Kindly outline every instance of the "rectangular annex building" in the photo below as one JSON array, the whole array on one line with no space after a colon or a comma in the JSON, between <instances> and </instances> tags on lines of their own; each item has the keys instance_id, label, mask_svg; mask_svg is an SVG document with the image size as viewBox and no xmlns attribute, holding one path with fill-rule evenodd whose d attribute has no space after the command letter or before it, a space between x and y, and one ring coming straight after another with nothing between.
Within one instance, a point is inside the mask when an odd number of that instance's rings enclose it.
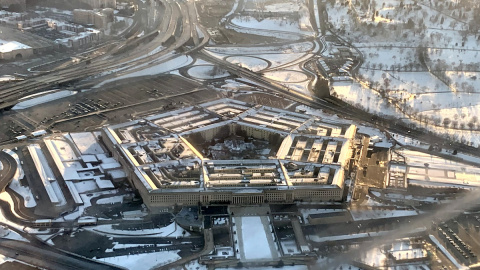
<instances>
[{"instance_id":1,"label":"rectangular annex building","mask_svg":"<svg viewBox=\"0 0 480 270\"><path fill-rule=\"evenodd\" d=\"M227 99L222 99L211 102L166 112L121 124L106 126L102 129L102 139L114 158L120 162L126 170L127 178L132 186L139 191L146 205L152 209L170 207L175 205L218 204L234 204L241 205L271 203L290 203L296 201L341 201L343 194L344 180L348 170L353 151L356 126L337 122L317 116L304 114Z\"/></svg>"}]
</instances>

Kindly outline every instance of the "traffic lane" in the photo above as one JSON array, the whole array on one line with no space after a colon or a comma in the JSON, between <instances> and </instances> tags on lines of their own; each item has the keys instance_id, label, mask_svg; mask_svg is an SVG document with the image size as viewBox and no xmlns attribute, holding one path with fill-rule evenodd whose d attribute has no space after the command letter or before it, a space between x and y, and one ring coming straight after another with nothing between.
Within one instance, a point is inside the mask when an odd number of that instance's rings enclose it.
<instances>
[{"instance_id":1,"label":"traffic lane","mask_svg":"<svg viewBox=\"0 0 480 270\"><path fill-rule=\"evenodd\" d=\"M118 248L113 248L112 251L107 252L105 251L92 249L90 252L90 256L98 258L104 258L121 256L125 256L137 254L141 254L161 252L170 251L178 251L184 253L193 253L194 249L192 245L181 244L179 245L155 246L156 245L146 245L134 247Z\"/></svg>"},{"instance_id":2,"label":"traffic lane","mask_svg":"<svg viewBox=\"0 0 480 270\"><path fill-rule=\"evenodd\" d=\"M5 101L4 103L0 102L0 109L2 109L15 104L19 95L23 96L29 93L35 93L49 87L53 84L59 84L72 81L73 80L88 77L94 73L98 74L102 68L94 68L91 64L89 69L85 70L85 66L75 66L62 70L56 71L54 75L47 73L42 73L41 76L42 81L34 80L33 79L20 82L13 85L11 84L5 87L0 87L0 93ZM96 63L97 66L102 67L106 63L107 67L118 66L118 61L125 62L127 60L124 56L117 61L101 62ZM140 16L138 11L134 17L142 19L146 16ZM141 50L135 50L138 51L144 52Z\"/></svg>"},{"instance_id":3,"label":"traffic lane","mask_svg":"<svg viewBox=\"0 0 480 270\"><path fill-rule=\"evenodd\" d=\"M0 172L0 187L2 191L4 191L6 186L8 186L8 185L15 175L15 173L17 169L17 163L15 159L10 155L6 152L0 151L0 162L2 162L3 168Z\"/></svg>"},{"instance_id":4,"label":"traffic lane","mask_svg":"<svg viewBox=\"0 0 480 270\"><path fill-rule=\"evenodd\" d=\"M0 247L1 253L17 259L43 268L50 269L69 270L86 269L111 270L121 269L123 268L102 264L87 260L81 260L70 255L61 254L50 251L43 248L39 248L29 243L12 240L6 240L0 239Z\"/></svg>"},{"instance_id":5,"label":"traffic lane","mask_svg":"<svg viewBox=\"0 0 480 270\"><path fill-rule=\"evenodd\" d=\"M131 237L116 237L112 240L121 244L175 244L187 243L191 245L202 245L204 244L204 240L203 236L199 236L197 237L193 237L179 238L177 239L173 237L174 238L162 237L163 238L155 237L143 237L139 238Z\"/></svg>"}]
</instances>

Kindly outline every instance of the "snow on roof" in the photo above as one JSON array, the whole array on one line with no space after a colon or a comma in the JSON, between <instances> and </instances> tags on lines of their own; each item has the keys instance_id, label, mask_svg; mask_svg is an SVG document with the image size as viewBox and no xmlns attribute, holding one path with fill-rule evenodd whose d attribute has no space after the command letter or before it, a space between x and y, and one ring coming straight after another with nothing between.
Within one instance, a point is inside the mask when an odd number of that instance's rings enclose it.
<instances>
[{"instance_id":1,"label":"snow on roof","mask_svg":"<svg viewBox=\"0 0 480 270\"><path fill-rule=\"evenodd\" d=\"M102 161L104 163L105 163L104 160L105 159L107 159L108 158L106 154L102 153L104 154L97 154L96 156L97 160Z\"/></svg>"},{"instance_id":2,"label":"snow on roof","mask_svg":"<svg viewBox=\"0 0 480 270\"><path fill-rule=\"evenodd\" d=\"M89 132L83 132L81 133L71 133L70 135L72 139L78 148L81 153L85 155L88 154L94 155L96 154L100 154L105 152L102 148L98 143L96 137L93 133Z\"/></svg>"},{"instance_id":3,"label":"snow on roof","mask_svg":"<svg viewBox=\"0 0 480 270\"><path fill-rule=\"evenodd\" d=\"M121 168L121 167L120 163L116 162L111 162L113 163L102 163L100 166L103 171L108 171L108 170Z\"/></svg>"},{"instance_id":4,"label":"snow on roof","mask_svg":"<svg viewBox=\"0 0 480 270\"><path fill-rule=\"evenodd\" d=\"M56 165L62 176L64 180L76 180L80 179L80 177L75 169L75 168L67 166L64 165L57 150L55 143L53 140L45 140L45 144Z\"/></svg>"},{"instance_id":5,"label":"snow on roof","mask_svg":"<svg viewBox=\"0 0 480 270\"><path fill-rule=\"evenodd\" d=\"M114 186L110 180L106 179L101 179L100 177L96 177L95 180L96 183L100 189L113 189L114 187Z\"/></svg>"},{"instance_id":6,"label":"snow on roof","mask_svg":"<svg viewBox=\"0 0 480 270\"><path fill-rule=\"evenodd\" d=\"M35 131L31 133L33 136L39 136L43 135L47 133L45 130L37 130L39 131Z\"/></svg>"},{"instance_id":7,"label":"snow on roof","mask_svg":"<svg viewBox=\"0 0 480 270\"><path fill-rule=\"evenodd\" d=\"M115 169L117 170L112 170L107 173L111 176L111 177L113 180L118 179L126 178L127 176L125 172L126 171L124 171L120 169Z\"/></svg>"},{"instance_id":8,"label":"snow on roof","mask_svg":"<svg viewBox=\"0 0 480 270\"><path fill-rule=\"evenodd\" d=\"M103 164L112 163L116 163L117 161L113 158L103 158L105 159L101 159L101 160Z\"/></svg>"},{"instance_id":9,"label":"snow on roof","mask_svg":"<svg viewBox=\"0 0 480 270\"><path fill-rule=\"evenodd\" d=\"M11 52L16 50L27 49L31 49L31 47L22 43L15 41L8 41L0 40L0 53L4 53Z\"/></svg>"},{"instance_id":10,"label":"snow on roof","mask_svg":"<svg viewBox=\"0 0 480 270\"><path fill-rule=\"evenodd\" d=\"M94 162L98 162L98 160L95 155L82 155L82 159L85 163Z\"/></svg>"}]
</instances>

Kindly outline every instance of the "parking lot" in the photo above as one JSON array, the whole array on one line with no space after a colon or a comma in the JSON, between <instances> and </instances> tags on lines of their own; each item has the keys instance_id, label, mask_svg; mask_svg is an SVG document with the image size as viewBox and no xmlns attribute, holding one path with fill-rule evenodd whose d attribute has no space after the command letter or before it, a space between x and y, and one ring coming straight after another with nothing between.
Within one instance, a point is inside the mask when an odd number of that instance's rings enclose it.
<instances>
[{"instance_id":1,"label":"parking lot","mask_svg":"<svg viewBox=\"0 0 480 270\"><path fill-rule=\"evenodd\" d=\"M222 95L218 92L202 85L173 75L160 76L122 81L109 86L78 93L71 96L18 111L9 111L0 115L0 122L8 124L0 126L0 140L7 140L23 134L29 135L33 130L51 127L55 130L64 131L82 131L95 129L102 125L120 123L141 115L157 113L167 109L178 108L214 99Z\"/></svg>"},{"instance_id":2,"label":"parking lot","mask_svg":"<svg viewBox=\"0 0 480 270\"><path fill-rule=\"evenodd\" d=\"M456 218L433 226L436 230L437 236L445 247L458 261L467 265L473 264L478 261L478 255L480 251L480 242L478 239L480 236L480 215L473 215L475 214L468 215L462 214Z\"/></svg>"}]
</instances>

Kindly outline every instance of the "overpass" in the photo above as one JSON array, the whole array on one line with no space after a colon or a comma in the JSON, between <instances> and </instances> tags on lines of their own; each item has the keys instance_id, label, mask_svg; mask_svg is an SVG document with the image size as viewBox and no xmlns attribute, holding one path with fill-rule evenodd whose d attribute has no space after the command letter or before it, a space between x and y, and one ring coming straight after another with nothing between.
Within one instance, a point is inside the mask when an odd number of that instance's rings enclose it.
<instances>
[{"instance_id":1,"label":"overpass","mask_svg":"<svg viewBox=\"0 0 480 270\"><path fill-rule=\"evenodd\" d=\"M130 38L114 48L109 53L82 61L64 68L45 72L33 76L21 82L8 84L0 87L0 111L9 109L15 105L20 98L45 91L55 87L60 87L76 83L86 78L93 76L107 77L113 70L117 71L121 70L125 73L135 72L135 67L147 68L152 65L156 65L169 60L169 58L163 59L161 57L181 48L184 45L193 37L197 48L204 46L208 40L208 36L205 31L203 40L199 43L196 31L197 20L194 4L178 1L162 0L163 5L165 5L166 11L162 21L154 31L147 33L144 37L137 40ZM168 47L158 50L168 40L173 37L174 41ZM147 17L148 13L145 9L138 10ZM118 53L120 51L125 53Z\"/></svg>"}]
</instances>

